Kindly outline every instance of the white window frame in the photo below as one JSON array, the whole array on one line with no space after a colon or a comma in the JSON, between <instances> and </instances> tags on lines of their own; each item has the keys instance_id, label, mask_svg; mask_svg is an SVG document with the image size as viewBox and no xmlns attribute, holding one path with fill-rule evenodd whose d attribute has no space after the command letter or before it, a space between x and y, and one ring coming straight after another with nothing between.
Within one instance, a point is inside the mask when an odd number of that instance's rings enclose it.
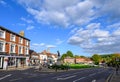
<instances>
[{"instance_id":1,"label":"white window frame","mask_svg":"<svg viewBox=\"0 0 120 82\"><path fill-rule=\"evenodd\" d=\"M23 54L23 46L19 46L18 51L19 54ZM21 47L21 51L20 49Z\"/></svg>"},{"instance_id":2,"label":"white window frame","mask_svg":"<svg viewBox=\"0 0 120 82\"><path fill-rule=\"evenodd\" d=\"M26 45L28 46L29 45L29 41L27 39L26 41Z\"/></svg>"},{"instance_id":3,"label":"white window frame","mask_svg":"<svg viewBox=\"0 0 120 82\"><path fill-rule=\"evenodd\" d=\"M21 37L19 37L19 43L23 44L23 38Z\"/></svg>"},{"instance_id":4,"label":"white window frame","mask_svg":"<svg viewBox=\"0 0 120 82\"><path fill-rule=\"evenodd\" d=\"M4 41L0 41L1 44L2 42L3 46L2 51L0 51L1 52L5 52L5 42Z\"/></svg>"},{"instance_id":5,"label":"white window frame","mask_svg":"<svg viewBox=\"0 0 120 82\"><path fill-rule=\"evenodd\" d=\"M13 44L10 44L10 53L16 53L15 50L15 46L17 45ZM13 46L13 51L11 51L11 46Z\"/></svg>"},{"instance_id":6,"label":"white window frame","mask_svg":"<svg viewBox=\"0 0 120 82\"><path fill-rule=\"evenodd\" d=\"M0 36L0 38L5 38L5 36L6 32L0 29L0 32L3 32L2 36Z\"/></svg>"},{"instance_id":7,"label":"white window frame","mask_svg":"<svg viewBox=\"0 0 120 82\"><path fill-rule=\"evenodd\" d=\"M0 57L0 69L2 66L3 57Z\"/></svg>"},{"instance_id":8,"label":"white window frame","mask_svg":"<svg viewBox=\"0 0 120 82\"><path fill-rule=\"evenodd\" d=\"M28 55L29 53L29 48L27 47L25 47L25 54Z\"/></svg>"},{"instance_id":9,"label":"white window frame","mask_svg":"<svg viewBox=\"0 0 120 82\"><path fill-rule=\"evenodd\" d=\"M13 34L10 35L10 40L15 42L16 36Z\"/></svg>"}]
</instances>

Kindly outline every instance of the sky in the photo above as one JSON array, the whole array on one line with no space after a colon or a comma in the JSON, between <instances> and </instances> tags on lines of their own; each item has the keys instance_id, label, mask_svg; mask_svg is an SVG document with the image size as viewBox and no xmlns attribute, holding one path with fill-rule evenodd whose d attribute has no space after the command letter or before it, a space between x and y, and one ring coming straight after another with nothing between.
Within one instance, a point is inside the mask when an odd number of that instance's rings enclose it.
<instances>
[{"instance_id":1,"label":"sky","mask_svg":"<svg viewBox=\"0 0 120 82\"><path fill-rule=\"evenodd\" d=\"M24 30L25 34L25 37L30 39L30 49L32 49L36 51L37 52L41 52L44 50L48 49L53 53L57 53L58 49L59 50L61 54L65 53L69 50L73 52L74 55L92 56L94 54L101 54L116 53L120 53L120 10L119 6L120 0L0 0L0 25L4 27L17 33L18 33L23 30Z\"/></svg>"}]
</instances>

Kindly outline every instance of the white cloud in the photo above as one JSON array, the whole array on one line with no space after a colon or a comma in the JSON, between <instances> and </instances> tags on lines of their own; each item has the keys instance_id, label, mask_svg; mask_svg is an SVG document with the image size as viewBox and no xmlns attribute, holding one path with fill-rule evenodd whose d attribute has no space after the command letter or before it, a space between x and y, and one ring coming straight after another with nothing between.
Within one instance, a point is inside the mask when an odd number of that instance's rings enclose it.
<instances>
[{"instance_id":1,"label":"white cloud","mask_svg":"<svg viewBox=\"0 0 120 82\"><path fill-rule=\"evenodd\" d=\"M75 28L71 30L70 34L74 34L78 29L79 28Z\"/></svg>"},{"instance_id":2,"label":"white cloud","mask_svg":"<svg viewBox=\"0 0 120 82\"><path fill-rule=\"evenodd\" d=\"M59 39L56 39L56 44L59 45L62 43L63 43L63 41Z\"/></svg>"},{"instance_id":3,"label":"white cloud","mask_svg":"<svg viewBox=\"0 0 120 82\"><path fill-rule=\"evenodd\" d=\"M51 48L55 48L57 46L48 44L42 43L32 43L31 48L38 50L41 48L46 48L44 49Z\"/></svg>"},{"instance_id":4,"label":"white cloud","mask_svg":"<svg viewBox=\"0 0 120 82\"><path fill-rule=\"evenodd\" d=\"M120 48L120 40L119 42L120 38L120 29L118 28L119 29L115 29L117 28L112 26L116 26L115 24L111 25L114 29L114 31L108 30L107 31L102 29L101 24L100 26L97 22L96 25L94 22L94 26L98 26L97 25L99 26L96 28L92 28L90 27L90 29L88 29L89 26L92 26L92 24L87 25L86 28L75 31L77 32L71 36L68 41L68 43L73 45L80 46L85 52L94 53L109 53L120 52L119 50Z\"/></svg>"},{"instance_id":5,"label":"white cloud","mask_svg":"<svg viewBox=\"0 0 120 82\"><path fill-rule=\"evenodd\" d=\"M120 0L113 0L115 1L111 0L106 0L105 5L102 6L101 12L104 14L108 14L110 17L111 22L112 21L115 20L119 20L120 18L119 19L120 14L120 10L119 6Z\"/></svg>"},{"instance_id":6,"label":"white cloud","mask_svg":"<svg viewBox=\"0 0 120 82\"><path fill-rule=\"evenodd\" d=\"M102 37L107 38L109 35L109 31L106 31L98 29L96 30L94 30L94 32L92 34L93 37Z\"/></svg>"},{"instance_id":7,"label":"white cloud","mask_svg":"<svg viewBox=\"0 0 120 82\"><path fill-rule=\"evenodd\" d=\"M53 45L46 45L47 48L55 48L57 46Z\"/></svg>"},{"instance_id":8,"label":"white cloud","mask_svg":"<svg viewBox=\"0 0 120 82\"><path fill-rule=\"evenodd\" d=\"M107 52L120 52L120 36L120 10L119 6L120 0L51 0L18 0L19 3L24 6L24 7L29 14L33 15L34 18L39 22L45 24L54 25L52 26L66 27L70 28L72 26L73 30L69 33L73 35L69 38L68 43L79 46L85 50L83 51L95 53L100 52L98 53ZM62 42L58 40L58 44L60 42ZM78 28L73 28L74 27L80 27ZM24 18L23 20L27 22ZM51 46L55 47L54 45Z\"/></svg>"},{"instance_id":9,"label":"white cloud","mask_svg":"<svg viewBox=\"0 0 120 82\"><path fill-rule=\"evenodd\" d=\"M27 30L31 30L35 28L34 26L29 26L25 29Z\"/></svg>"},{"instance_id":10,"label":"white cloud","mask_svg":"<svg viewBox=\"0 0 120 82\"><path fill-rule=\"evenodd\" d=\"M43 47L41 46L46 46L46 44L44 43L39 43L41 44L37 43L33 43L32 46L38 46Z\"/></svg>"},{"instance_id":11,"label":"white cloud","mask_svg":"<svg viewBox=\"0 0 120 82\"><path fill-rule=\"evenodd\" d=\"M21 21L22 20L28 23L33 23L33 21L25 18L23 17L21 17Z\"/></svg>"},{"instance_id":12,"label":"white cloud","mask_svg":"<svg viewBox=\"0 0 120 82\"><path fill-rule=\"evenodd\" d=\"M120 36L120 29L118 30L117 30L114 32L113 33L114 36Z\"/></svg>"},{"instance_id":13,"label":"white cloud","mask_svg":"<svg viewBox=\"0 0 120 82\"><path fill-rule=\"evenodd\" d=\"M28 0L19 0L18 2L25 7L28 12L28 13L32 14L37 21L48 24L56 25L62 27L67 27L73 24L80 25L88 22L93 19L94 12L92 8L94 6L93 3L92 3L88 0L83 1L75 0L53 0L52 2L49 0L43 0L45 1L39 0L34 0L36 1ZM37 4L34 6L33 3ZM37 5L38 5L39 5L38 7ZM36 9L36 5L37 7Z\"/></svg>"},{"instance_id":14,"label":"white cloud","mask_svg":"<svg viewBox=\"0 0 120 82\"><path fill-rule=\"evenodd\" d=\"M49 24L62 27L70 27L72 25L76 25L80 26L88 23L94 20L100 18L98 17L103 17L103 23L106 19L106 23L109 17L109 21L112 21L120 19L119 17L120 15L120 10L119 6L120 0L106 0L102 1L98 0L51 0L53 1L49 0L18 0L18 3L24 6L24 7L28 12L29 13L34 16L35 19L41 23Z\"/></svg>"},{"instance_id":15,"label":"white cloud","mask_svg":"<svg viewBox=\"0 0 120 82\"><path fill-rule=\"evenodd\" d=\"M0 4L3 5L7 5L7 4L4 0L0 0Z\"/></svg>"},{"instance_id":16,"label":"white cloud","mask_svg":"<svg viewBox=\"0 0 120 82\"><path fill-rule=\"evenodd\" d=\"M39 46L41 44L35 43L31 44L34 46Z\"/></svg>"},{"instance_id":17,"label":"white cloud","mask_svg":"<svg viewBox=\"0 0 120 82\"><path fill-rule=\"evenodd\" d=\"M92 23L86 26L88 27L85 28L90 29L96 29L100 27L100 23L95 24L97 23Z\"/></svg>"}]
</instances>

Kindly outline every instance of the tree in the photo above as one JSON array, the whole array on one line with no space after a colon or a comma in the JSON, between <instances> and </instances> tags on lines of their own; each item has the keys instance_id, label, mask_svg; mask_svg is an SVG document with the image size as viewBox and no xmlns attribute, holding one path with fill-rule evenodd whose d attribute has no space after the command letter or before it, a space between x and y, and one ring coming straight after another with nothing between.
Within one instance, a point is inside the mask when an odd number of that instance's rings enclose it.
<instances>
[{"instance_id":1,"label":"tree","mask_svg":"<svg viewBox=\"0 0 120 82\"><path fill-rule=\"evenodd\" d=\"M73 53L71 51L67 51L66 55L67 53L67 56L72 57L73 57Z\"/></svg>"},{"instance_id":2,"label":"tree","mask_svg":"<svg viewBox=\"0 0 120 82\"><path fill-rule=\"evenodd\" d=\"M64 60L64 58L69 57L74 57L72 52L70 51L68 51L61 56L61 60Z\"/></svg>"},{"instance_id":3,"label":"tree","mask_svg":"<svg viewBox=\"0 0 120 82\"><path fill-rule=\"evenodd\" d=\"M65 60L64 59L67 55L68 54L64 54L61 56L61 60Z\"/></svg>"},{"instance_id":4,"label":"tree","mask_svg":"<svg viewBox=\"0 0 120 82\"><path fill-rule=\"evenodd\" d=\"M96 54L95 53L92 57L92 59L97 66L101 60L102 59L100 55Z\"/></svg>"},{"instance_id":5,"label":"tree","mask_svg":"<svg viewBox=\"0 0 120 82\"><path fill-rule=\"evenodd\" d=\"M74 58L82 58L78 55L75 55Z\"/></svg>"}]
</instances>

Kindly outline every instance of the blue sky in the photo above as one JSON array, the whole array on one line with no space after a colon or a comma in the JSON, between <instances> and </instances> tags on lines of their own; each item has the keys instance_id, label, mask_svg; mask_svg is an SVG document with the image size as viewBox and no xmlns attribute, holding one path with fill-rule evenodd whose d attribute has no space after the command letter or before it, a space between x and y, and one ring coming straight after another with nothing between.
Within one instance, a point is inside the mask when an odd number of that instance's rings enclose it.
<instances>
[{"instance_id":1,"label":"blue sky","mask_svg":"<svg viewBox=\"0 0 120 82\"><path fill-rule=\"evenodd\" d=\"M51 53L57 53L58 49L62 54L69 50L73 52L73 54L78 55L90 56L95 53L101 54L108 53L116 53L120 52L120 10L119 6L120 0L68 0L0 0L0 25L9 29L17 33L18 33L22 30L26 31L25 32L25 37L30 38L31 42L30 48L36 50L34 51L40 52L45 49L50 48Z\"/></svg>"}]
</instances>

